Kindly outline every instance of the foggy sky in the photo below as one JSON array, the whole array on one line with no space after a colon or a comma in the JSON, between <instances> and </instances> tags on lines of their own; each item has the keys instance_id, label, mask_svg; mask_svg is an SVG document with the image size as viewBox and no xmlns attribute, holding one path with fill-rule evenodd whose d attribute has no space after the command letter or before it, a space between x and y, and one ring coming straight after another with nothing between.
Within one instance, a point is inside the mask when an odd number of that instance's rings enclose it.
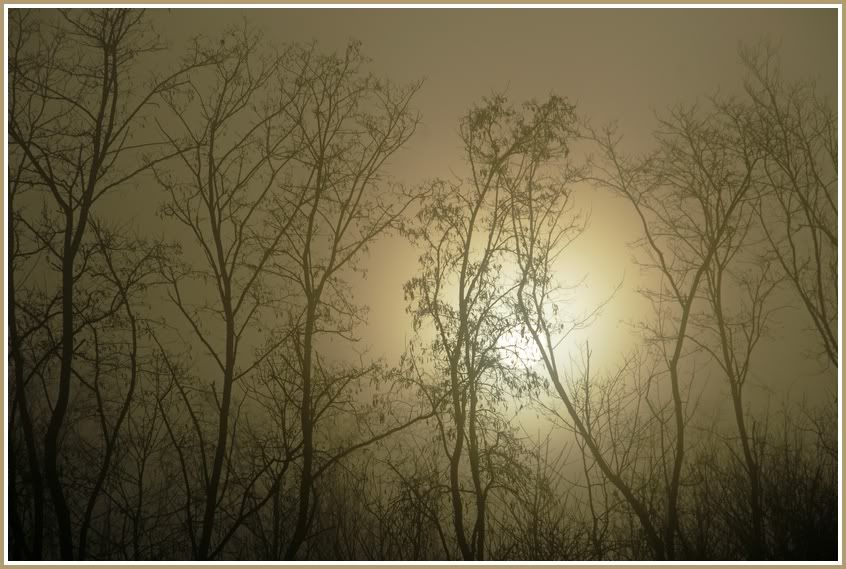
<instances>
[{"instance_id":1,"label":"foggy sky","mask_svg":"<svg viewBox=\"0 0 846 569\"><path fill-rule=\"evenodd\" d=\"M77 519L81 519L78 557L97 556L93 545L128 556L130 521L137 558L140 531L149 533L150 553L225 559L243 555L317 558L325 527L383 538L384 520L431 533L436 528L447 558L452 556L439 516L449 488L456 537L464 559L494 555L493 538L523 540L499 519L531 503L534 529L548 513L568 512L547 529L569 541L569 519L594 558L642 557L647 544L657 558L697 555L719 559L708 541L737 541L757 560L772 541L793 546L789 531L807 522L793 511L822 511L820 525L798 537L815 547L820 527L835 527L836 453L830 452L840 385L834 349L821 358L821 336L793 285L770 272L770 219L809 250L818 220L799 221L777 208L776 199L802 194L769 170L783 143L767 128L773 115L744 114L729 126L732 96L746 103L741 47L774 46L784 84L813 82L816 94L839 112L837 9L504 9L147 8L146 20L163 49L148 48L143 32L133 39L97 25L79 36L99 47L104 71L90 86L74 45L61 43L57 63L44 56L59 10L43 10L32 29L24 18L9 96L59 108L28 126L37 103L11 104L8 150L21 157L7 196L15 212L9 241L40 246L10 259L10 290L26 297L8 323L15 376L9 458L13 550L29 558L27 531L34 527L33 555L73 557ZM553 98L553 119L508 123L510 138L484 132L485 121L502 107L465 116L494 94L507 96L506 108L559 95L573 104L582 133L614 124L623 138L606 156L598 140L571 135L568 106ZM393 223L390 201L332 194L360 183L375 193L404 186L423 211L410 232L429 257L397 231L366 242L370 224ZM346 71L342 53L355 39L380 85L362 82L368 97L351 104L352 119L333 128L334 104L357 100L356 82L347 90L326 86L326 77ZM720 118L677 147L655 141L661 118L693 105ZM119 92L103 137L104 102L88 142L75 143L74 110L110 93ZM556 183L577 165L601 178L621 152L621 182L575 182L562 193ZM475 192L486 175L497 184L465 219L454 212L468 202L434 190ZM503 256L475 257L487 217L494 218L487 245L503 236ZM123 286L111 258L131 264L151 246L153 255L133 268L140 277ZM119 115L132 117L131 133L99 152ZM415 92L408 114L382 80ZM469 514L468 490L476 497L472 554L464 543ZM113 288L128 316L99 315ZM594 322L570 336L563 329L606 303ZM583 234L558 257L557 249L584 216L589 220ZM307 48L266 68L262 59L295 44ZM811 174L831 201L831 164ZM697 547L680 546L687 517L696 521ZM476 299L456 298L469 265ZM371 122L368 105L383 96L387 116ZM550 209L559 226L535 212L569 198L571 209ZM181 68L162 89L146 99L142 89ZM497 178L502 145L519 154ZM548 287L554 291L534 307L524 294ZM379 533L355 518L365 508L378 521ZM347 323L358 322L358 306L368 314L350 342ZM748 494L753 529L747 537L742 499ZM420 113L415 134L393 155L394 149ZM83 185L98 205L72 202ZM22 335L17 324L42 317L44 321ZM121 539L112 540L113 517L124 520ZM296 74L332 51L341 57ZM596 513L593 488L601 489L605 512ZM525 220L542 235L527 245ZM818 292L829 317L831 288ZM538 361L533 374L514 353ZM407 495L410 510L382 487ZM798 131L813 121L800 118L786 127ZM310 132L328 125L330 143ZM127 57L127 73L108 73ZM333 217L352 202L357 213ZM86 477L99 471L89 497ZM557 154L566 135L568 159ZM543 534L533 530L529 553ZM645 232L657 252L642 247ZM137 511L127 507L137 487ZM219 106L210 118L206 98ZM468 152L487 161L468 164ZM50 250L63 234L65 249ZM70 187L65 203L56 187Z\"/></svg>"},{"instance_id":2,"label":"foggy sky","mask_svg":"<svg viewBox=\"0 0 846 569\"><path fill-rule=\"evenodd\" d=\"M837 10L801 9L200 9L149 10L153 26L171 48L158 56L162 64L182 54L189 38L198 35L214 38L229 26L243 24L261 31L268 43L316 42L321 50L341 50L351 38L362 41L363 52L373 60L369 70L396 83L426 80L412 104L422 113L422 123L411 140L387 165L387 173L402 184L415 185L433 178L461 177L464 166L457 119L484 96L503 91L514 104L556 93L577 104L577 112L596 125L618 120L627 152L648 152L656 114L674 104L701 101L711 94L741 94L743 73L737 47L769 40L779 46L785 79L815 79L819 92L837 101ZM636 338L628 323L650 317L647 304L636 291L642 280L628 244L640 235L628 203L585 185L576 189L576 205L591 211L590 227L565 257L567 281L584 280L579 301L587 308L607 297L622 279L624 284L595 325L564 348L573 350L580 341L591 340L598 365L613 366ZM383 238L370 249L367 281L356 285L356 301L369 306L369 321L359 334L372 355L396 360L412 333L401 285L416 273L416 252L399 237ZM814 395L815 387L806 352L814 348L815 336L805 330L804 312L782 313L776 340L761 348L756 382L780 390L797 390ZM122 207L132 203L137 225L146 226L153 187L121 198Z\"/></svg>"}]
</instances>

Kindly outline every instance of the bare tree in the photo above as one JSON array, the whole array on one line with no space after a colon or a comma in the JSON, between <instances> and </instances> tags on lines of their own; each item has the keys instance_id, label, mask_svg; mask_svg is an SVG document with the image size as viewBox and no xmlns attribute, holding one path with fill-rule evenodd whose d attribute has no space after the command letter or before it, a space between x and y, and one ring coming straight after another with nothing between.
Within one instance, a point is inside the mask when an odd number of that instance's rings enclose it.
<instances>
[{"instance_id":1,"label":"bare tree","mask_svg":"<svg viewBox=\"0 0 846 569\"><path fill-rule=\"evenodd\" d=\"M566 445L556 450L559 445L551 429L544 438L520 457L520 466L511 478L508 492L503 494L502 503L495 506L502 514L492 520L498 530L499 547L491 547L496 558L503 559L551 560L584 560L590 558L586 527L579 518L579 513L572 491L575 487L563 471L567 466L570 448Z\"/></svg>"},{"instance_id":2,"label":"bare tree","mask_svg":"<svg viewBox=\"0 0 846 569\"><path fill-rule=\"evenodd\" d=\"M228 31L213 48L199 43L193 49L213 63L188 77L179 90L163 94L162 100L172 112L172 121L157 120L159 128L180 160L179 168L168 172L156 167L156 178L169 197L161 212L187 229L198 259L183 265L163 265L164 277L169 285L168 296L220 377L211 383L202 402L184 398L200 447L209 451L201 456L203 496L199 514L199 531L194 533L194 514L189 501L185 516L195 559L215 558L240 524L241 515L224 530L218 527L218 511L233 478L247 480L233 507L243 509L254 486L270 465L259 465L247 474L239 474L232 455L238 446L235 426L245 394L236 385L288 338L281 328L267 330L278 337L264 346L249 335L266 319L272 319L270 310L277 301L266 282L266 270L298 212L304 193L284 185L281 177L297 150L293 141L301 117L291 114L302 86L289 90L288 80L298 80L282 73L285 55L263 56L258 37L245 29ZM207 435L197 416L213 405L212 435ZM250 342L264 348L247 360L242 354Z\"/></svg>"},{"instance_id":3,"label":"bare tree","mask_svg":"<svg viewBox=\"0 0 846 569\"><path fill-rule=\"evenodd\" d=\"M28 223L31 240L48 250L49 268L58 276L61 302L58 381L44 440L44 478L56 518L60 558L70 559L74 557L71 514L61 471L61 452L59 444L71 401L75 352L81 301L74 297L91 249L85 242L93 212L103 197L130 184L135 177L166 156L147 157L146 143L135 139L137 128L153 96L173 88L188 67L200 65L196 58L172 74L156 77L143 87L132 75L136 61L159 47L152 41L141 10L94 9L82 11L64 10L47 15L17 10L12 16L11 99L8 134L16 156L36 190L28 200L35 210L41 208L43 216Z\"/></svg>"},{"instance_id":4,"label":"bare tree","mask_svg":"<svg viewBox=\"0 0 846 569\"><path fill-rule=\"evenodd\" d=\"M764 487L766 528L773 551L772 556L779 559L836 559L838 539L838 509L836 445L834 441L836 406L834 396L822 408L809 409L804 402L782 409L777 426L772 428L761 467L766 474L761 480Z\"/></svg>"},{"instance_id":5,"label":"bare tree","mask_svg":"<svg viewBox=\"0 0 846 569\"><path fill-rule=\"evenodd\" d=\"M366 427L360 439L348 441L322 457L319 424L325 411L344 407L356 417L355 404L349 399L351 387L379 376L378 368L367 364L357 369L343 366L333 371L332 362L321 354L321 343L329 340L354 341L356 325L362 321L364 312L349 298L347 278L362 269L360 262L373 240L398 228L407 209L419 199L419 192L409 192L385 179L384 166L414 132L420 117L410 109L411 100L421 84L399 88L364 72L365 60L357 43L351 43L343 54L321 55L312 48L298 48L287 65L289 75L300 78L303 94L287 111L294 125L298 151L290 185L304 198L271 263L271 270L293 293L286 312L294 334L284 363L298 379L297 403L302 441L296 521L284 558L293 560L307 537L314 512L312 498L318 477L343 457L401 428L399 423L380 432ZM417 417L396 415L397 423L415 422ZM285 224L285 218L277 214L275 225Z\"/></svg>"},{"instance_id":6,"label":"bare tree","mask_svg":"<svg viewBox=\"0 0 846 569\"><path fill-rule=\"evenodd\" d=\"M91 229L98 255L97 262L92 264L91 277L103 280L114 295L110 305L111 320L110 327L125 329L126 341L116 338L110 339L101 346L97 327L91 327L94 347L93 362L94 370L93 377L86 379L82 373L73 372L81 384L93 393L102 442L95 447L102 456L80 521L78 543L78 555L80 559L88 558L88 545L96 506L102 495L115 461L119 443L124 436L123 427L130 412L139 383L142 353L140 343L146 324L138 309L141 298L153 281L166 250L161 244L126 238L118 231L92 219ZM124 390L106 389L101 383L101 375L122 380L114 382L127 385ZM80 359L84 359L86 354L80 353ZM117 405L109 404L116 399Z\"/></svg>"},{"instance_id":7,"label":"bare tree","mask_svg":"<svg viewBox=\"0 0 846 569\"><path fill-rule=\"evenodd\" d=\"M686 149L674 163L679 174L708 179L711 198L702 205L705 220L723 220L729 229L721 236L715 232L715 223L707 223L697 226L700 242L714 243L715 251L705 272L705 284L702 295L708 306L693 318L701 333L691 336L692 340L713 358L727 380L737 432L749 485L748 503L751 521L748 556L753 559L762 559L766 554L761 486L760 453L762 442L754 421L749 427L744 391L750 372L755 350L766 331L773 308L770 299L780 280L759 246L762 236L755 211L761 212L757 185L749 183L751 173L760 161L741 107L730 102L717 102L714 113L698 123L688 122L665 134L684 141Z\"/></svg>"},{"instance_id":8,"label":"bare tree","mask_svg":"<svg viewBox=\"0 0 846 569\"><path fill-rule=\"evenodd\" d=\"M179 479L177 452L172 446L165 426L166 416L175 416L180 410L164 402L174 386L168 359L153 342L144 341L145 355L138 361L136 394L124 420L126 427L114 452L113 472L107 480L104 494L113 504L113 520L97 533L100 542L106 542L111 549L99 558L134 560L179 558L185 555L184 540L179 516L180 488L174 481ZM161 324L142 320L139 327L143 332L142 337L145 341L151 336L150 331Z\"/></svg>"},{"instance_id":9,"label":"bare tree","mask_svg":"<svg viewBox=\"0 0 846 569\"><path fill-rule=\"evenodd\" d=\"M11 558L40 560L43 554L44 506L42 467L36 440L36 427L29 398L26 379L27 367L33 366L35 362L27 362L24 353L24 342L50 321L50 308L35 310L18 306L29 297L31 302L36 292L27 281L26 273L20 279L18 269L25 268L28 260L44 252L44 245L37 243L26 244L25 227L27 222L19 209L20 198L28 191L38 191L26 166L26 152L18 153L14 147L9 152L10 164L8 168L9 188L7 203L9 209L7 274L8 290L8 331L11 371L14 379L8 394L12 402L9 423L9 492L10 550ZM24 11L10 10L9 72L13 85L17 80L17 76L28 71L33 62L23 51L29 37L38 31ZM18 472L25 472L30 481L32 506L21 506L21 500L27 490L18 486ZM11 88L8 109L10 116L17 115L27 102L17 96L18 90ZM26 452L26 470L18 466L17 425L20 425ZM31 511L32 521L30 525L25 522L25 511ZM30 145L33 141L28 137L18 144ZM26 324L19 311L26 315L30 324Z\"/></svg>"},{"instance_id":10,"label":"bare tree","mask_svg":"<svg viewBox=\"0 0 846 569\"><path fill-rule=\"evenodd\" d=\"M558 180L548 174L549 165L544 163L542 154L535 162L526 178L511 186L510 230L514 240L514 261L519 269L519 283L515 296L516 312L532 343L536 347L545 370L566 410L565 416L558 415L565 425L575 433L582 448L589 505L592 512L593 528L591 532L595 552L602 548L599 538L601 514L597 513L598 505L594 499L588 454L605 479L620 493L639 521L652 555L663 559L665 552L663 540L653 518L649 498L639 494L636 478L639 470L637 456L642 444L641 436L655 422L644 416L638 405L632 415L619 413L630 404L623 399L630 396L613 389L616 381L602 388L596 386L590 367L591 354L588 347L583 367L577 371L582 380L569 380L557 349L570 334L587 325L597 316L604 303L581 314L568 316L566 291L557 278L559 261L567 248L582 232L585 224L572 205L570 184L585 175L570 166L558 166L563 175ZM631 372L627 363L613 379ZM601 389L607 390L595 401L591 393ZM634 400L638 401L645 392L634 392ZM625 421L625 433L618 430Z\"/></svg>"},{"instance_id":11,"label":"bare tree","mask_svg":"<svg viewBox=\"0 0 846 569\"><path fill-rule=\"evenodd\" d=\"M216 61L209 76L198 75L187 82L183 93L165 99L182 126L179 136L160 124L185 166L185 177L158 172L158 180L172 196L164 212L188 228L206 267L166 268L171 297L198 342L222 373L221 399L213 385L211 396L217 411L215 442L207 441L198 415L210 403L183 397L202 448L209 446L210 465L202 458L205 491L199 534L192 541L196 558L214 558L248 517L268 503L279 513L282 483L294 461L299 466L295 521L283 555L295 558L315 515L316 479L345 456L419 419L392 411L397 421L379 432L371 428L351 398L352 387L387 376L378 365L349 366L321 358L317 338L331 336L349 340L362 314L346 293L345 280L375 237L396 228L404 211L417 196L383 191L381 170L385 161L407 141L418 121L407 107L417 86L403 91L360 72L364 59L353 44L343 57L319 54L314 47L294 47L275 57L263 58L258 38L245 31L229 33L208 55ZM336 417L362 424L362 438L325 447L317 434L317 422ZM234 520L213 545L218 510L227 481L234 476L248 479L235 513L220 512ZM236 475L232 453L248 439L258 446L275 445L276 453L256 450L261 458L250 475ZM247 430L239 435L235 427L241 406L249 399L272 413L265 425L246 416ZM214 283L212 300L192 293L202 280ZM273 424L281 428L282 441L259 434ZM261 479L266 481L264 498L252 499ZM255 356L245 362L243 354L251 342ZM190 531L194 517L186 503L186 522ZM221 325L217 333L208 328L215 321ZM295 426L290 420L293 413L300 418ZM276 519L274 534L282 533ZM264 340L255 336L266 329Z\"/></svg>"},{"instance_id":12,"label":"bare tree","mask_svg":"<svg viewBox=\"0 0 846 569\"><path fill-rule=\"evenodd\" d=\"M509 390L522 397L540 389L541 380L515 360L521 357L519 330L510 305L518 282L507 273L512 238L508 229L511 187L530 180L540 162L563 154L573 108L562 99L554 96L544 103L526 103L523 113L511 108L503 96L497 96L470 110L461 122L460 130L470 179L465 183L434 182L434 198L418 213L419 227L411 236L424 248L420 260L421 275L410 281L405 286L417 330L425 324L432 324L434 337L428 350L435 363L436 374L443 374L446 380L435 385L450 403L437 420L442 445L449 462L449 481L454 527L460 553L465 560L484 559L489 496L501 474L494 465L509 440L508 430L498 410ZM465 519L464 489L460 479L461 463L467 457L472 485L474 520L468 537Z\"/></svg>"},{"instance_id":13,"label":"bare tree","mask_svg":"<svg viewBox=\"0 0 846 569\"><path fill-rule=\"evenodd\" d=\"M702 106L674 107L658 118L653 152L626 156L616 128L595 131L577 119L573 105L559 96L515 106L498 94L470 108L458 123L464 172L453 180L404 187L388 173L422 120L414 107L421 82L400 86L368 72L369 62L355 40L338 52L324 54L315 44L274 46L244 25L212 37L193 38L174 67L140 76L164 48L142 9L9 10L8 107L8 552L12 559L549 559L792 559L836 556L837 484L836 393L820 411L790 400L779 417L758 406L755 371L779 294L793 295L828 372L838 365L837 115L812 84L784 81L772 48L742 50L746 92L736 99L712 97ZM565 342L597 319L603 307L572 302L580 285L568 282L567 251L588 225L574 201L587 181L623 199L639 226L638 259L652 311L641 324L642 340L615 370L601 369L593 356L606 348L594 341L573 357ZM398 364L372 357L362 336L368 310L354 295L367 280L372 245L400 235L419 247L418 272L403 286L414 335ZM108 216L128 188L150 181L162 194L159 215L172 244ZM698 401L712 377L723 383L730 416L703 427ZM525 411L545 412L551 431L534 435L520 428ZM600 155L583 166L569 154L583 145Z\"/></svg>"},{"instance_id":14,"label":"bare tree","mask_svg":"<svg viewBox=\"0 0 846 569\"><path fill-rule=\"evenodd\" d=\"M773 258L781 267L786 278L792 285L819 336L823 352L832 366L837 367L838 355L837 315L838 289L837 254L838 248L838 159L837 114L827 101L818 96L811 82L788 83L781 77L776 50L766 47L759 49L745 49L740 53L747 72L746 91L750 101L746 110L755 149L761 156L759 170L766 186L765 196L759 209L759 217L770 245Z\"/></svg>"},{"instance_id":15,"label":"bare tree","mask_svg":"<svg viewBox=\"0 0 846 569\"><path fill-rule=\"evenodd\" d=\"M733 211L744 201L752 183L750 163L727 192L714 184L722 182L722 177L710 177L714 162L702 162L711 158L699 139L675 135L689 133L697 126L692 113L680 109L662 124L672 134L658 135L659 151L640 162L629 161L621 156L617 148L619 142L612 130L592 135L602 149L606 162L593 165L599 173L593 175L600 185L611 189L629 201L640 221L644 236L643 243L649 258L647 265L660 275L660 286L646 293L656 309L657 327L646 329L669 378L671 405L650 404L650 411L662 429L672 428L660 442L666 478L666 498L662 527L657 523L645 497L637 495L631 480L626 480L619 468L609 461L592 430L587 407L579 410L572 393L568 392L554 350L562 330L553 313L556 286L552 263L567 244L568 225L561 220L566 201L551 191L546 194L527 186L525 199L514 215L515 234L518 239L517 257L524 277L517 295L519 311L541 353L547 372L566 408L575 431L581 437L603 474L624 497L640 522L653 555L660 559L676 558L676 537L680 535L678 505L685 448L685 429L691 411L683 393L689 390L682 364L695 302L718 245L732 229ZM714 200L725 201L724 216L713 218L708 205ZM709 229L709 239L701 239L697 230L704 223ZM583 371L586 385L589 375L589 356ZM656 372L650 372L647 378L656 378Z\"/></svg>"}]
</instances>

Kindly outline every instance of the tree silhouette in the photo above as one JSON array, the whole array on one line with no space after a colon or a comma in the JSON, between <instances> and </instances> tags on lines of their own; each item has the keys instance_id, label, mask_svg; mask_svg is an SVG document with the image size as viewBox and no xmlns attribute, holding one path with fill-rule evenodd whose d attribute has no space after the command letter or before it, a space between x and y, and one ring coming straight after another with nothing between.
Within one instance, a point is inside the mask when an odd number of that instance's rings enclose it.
<instances>
[{"instance_id":1,"label":"tree silhouette","mask_svg":"<svg viewBox=\"0 0 846 569\"><path fill-rule=\"evenodd\" d=\"M498 93L469 106L456 122L459 169L448 179L393 170L401 164L431 165L406 152L421 125L422 81L399 85L380 75L354 39L334 53L312 44L275 44L247 22L186 41L179 56L166 53L144 9L9 10L7 423L9 556L15 560L602 560L830 560L838 556L838 403L833 374L838 362L837 117L811 81L786 81L775 49L741 48L742 91L660 110L643 150L629 153L620 127L594 128L565 97L554 95L516 105ZM604 194L626 210L640 237L632 244L645 311L633 305L632 339L609 364L610 344L592 324L606 318L607 301L588 305L571 252L592 236L586 204L605 217ZM372 269L403 284L409 336L403 353L378 357L362 291L400 295L400 287L374 281ZM414 273L376 254L390 239L417 249ZM770 352L812 346L810 365L773 370ZM780 310L800 317L787 329L774 318ZM599 239L588 262L608 263Z\"/></svg>"},{"instance_id":2,"label":"tree silhouette","mask_svg":"<svg viewBox=\"0 0 846 569\"><path fill-rule=\"evenodd\" d=\"M196 56L174 72L142 85L133 77L133 67L140 58L158 48L143 20L143 10L59 10L55 23L27 10L11 13L9 138L20 181L31 189L25 206L19 200L18 207L42 211L32 217L18 216L28 229L26 240L46 252L41 269L53 272L58 278L61 327L54 346L46 348L58 358L58 371L43 444L43 472L56 520L60 556L66 560L75 557L72 518L62 472L62 437L71 403L79 334L106 315L88 312L96 307L96 293L77 295L95 249L87 240L97 205L167 156L149 156L147 148L153 143L136 140L136 129L154 97L173 88L188 69L203 64ZM33 452L28 453L32 474L40 473ZM18 406L26 405L24 385L19 385ZM41 539L37 536L31 554L40 557ZM39 319L45 323L54 318L51 310ZM29 419L24 418L24 432L30 433ZM18 359L20 370L28 363Z\"/></svg>"},{"instance_id":3,"label":"tree silhouette","mask_svg":"<svg viewBox=\"0 0 846 569\"><path fill-rule=\"evenodd\" d=\"M838 359L837 322L837 211L838 165L837 115L830 105L816 94L812 84L806 82L788 83L782 79L775 50L766 46L758 49L745 48L740 52L747 73L746 90L749 100L744 111L744 120L748 121L751 141L760 156L759 171L767 190L759 211L759 218L771 247L772 257L781 267L787 280L791 283L812 321L829 362L836 367Z\"/></svg>"},{"instance_id":4,"label":"tree silhouette","mask_svg":"<svg viewBox=\"0 0 846 569\"><path fill-rule=\"evenodd\" d=\"M693 111L678 108L663 122L658 135L659 150L641 160L626 159L618 150L619 138L611 128L592 136L604 155L605 163L595 164L597 182L628 200L641 224L644 248L648 256L645 266L657 272L661 278L659 287L645 292L655 309L656 323L645 328L646 340L653 343L669 381L671 396L669 410L661 404L649 407L664 431L671 421L672 431L661 437L661 461L668 472L663 520L659 530L644 502L602 456L601 448L591 442L587 427L572 403L566 407L601 470L624 496L637 515L655 557L661 559L674 559L677 555L676 538L685 539L681 532L678 508L685 454L685 431L692 412L687 401L693 376L683 368L682 361L689 353L686 349L698 299L721 245L736 233L735 215L751 194L754 158L740 156L741 166L738 172L729 171L733 158L721 143L719 131L698 122ZM533 311L540 314L544 304L535 299ZM562 384L554 380L562 399L567 397ZM552 365L548 365L551 374L559 375Z\"/></svg>"},{"instance_id":5,"label":"tree silhouette","mask_svg":"<svg viewBox=\"0 0 846 569\"><path fill-rule=\"evenodd\" d=\"M305 197L271 262L271 271L290 286L295 300L286 310L294 331L289 356L283 363L297 376L297 405L302 439L296 524L285 552L285 559L294 559L307 536L314 512L312 501L316 480L331 466L351 452L389 435L402 425L380 430L367 429L363 438L320 458L318 424L325 412L337 408L339 398L346 398L353 386L367 379L379 378L376 365L333 373L326 358L321 356L319 342L329 337L352 340L355 326L362 321L362 313L348 295L345 279L350 272L359 271L362 256L378 236L397 230L406 210L420 198L420 194L408 191L384 178L384 163L404 145L416 129L420 117L411 109L411 101L421 84L400 88L363 72L366 61L357 43L351 43L343 54L321 55L310 49L297 50L289 64L293 76L302 82L305 97L297 99L289 112L295 117L295 135L299 146L291 186ZM286 210L277 206L274 224L288 223L278 215ZM401 424L417 422L418 417L396 417ZM356 416L356 406L344 407L345 412Z\"/></svg>"},{"instance_id":6,"label":"tree silhouette","mask_svg":"<svg viewBox=\"0 0 846 569\"><path fill-rule=\"evenodd\" d=\"M285 342L290 331L276 330L277 338L245 362L242 355L249 331L267 317L273 300L265 281L266 270L304 199L303 192L281 190L293 205L284 211L288 217L277 227L269 227L271 209L276 203L285 166L293 159L296 150L292 142L298 120L289 116L299 91L289 93L278 88L284 55L266 60L259 52L259 38L245 30L232 30L218 46L195 48L213 63L187 79L181 89L162 97L180 123L179 133L159 122L159 127L185 168L171 174L156 169L156 178L170 196L162 212L189 229L202 263L162 267L169 286L168 296L220 373L220 396L213 381L210 394L218 411L212 434L207 438L192 406L209 404L185 400L201 447L210 449L201 459L203 493L198 536L194 531L194 514L189 500L185 514L195 559L214 558L238 524L216 533L222 482L232 474L238 410L236 382L250 374L272 351ZM269 466L257 465L257 470L244 475L250 482L240 489L243 508L248 494ZM197 291L195 280L212 283L212 300Z\"/></svg>"},{"instance_id":7,"label":"tree silhouette","mask_svg":"<svg viewBox=\"0 0 846 569\"><path fill-rule=\"evenodd\" d=\"M509 467L505 465L497 466L497 456L513 454L515 442L509 434L504 418L495 411L511 391L519 397L540 389L539 377L508 361L507 352L516 349L513 338L519 329L511 307L518 282L503 275L513 244L508 224L511 201L510 189L533 175L537 162L563 152L573 109L561 98L554 97L544 104L528 103L523 114L510 107L503 96L495 96L472 110L461 120L461 134L470 179L462 185L436 181L432 186L435 196L418 214L419 226L411 235L425 248L420 258L421 275L404 285L417 328L430 321L435 333L429 350L446 382L434 386L435 393L444 393L450 404L438 421L441 442L449 463L449 482L453 522L458 546L464 560L484 559L489 495L501 482ZM469 465L475 516L468 540L465 524L464 488L460 481L461 463L465 456Z\"/></svg>"}]
</instances>

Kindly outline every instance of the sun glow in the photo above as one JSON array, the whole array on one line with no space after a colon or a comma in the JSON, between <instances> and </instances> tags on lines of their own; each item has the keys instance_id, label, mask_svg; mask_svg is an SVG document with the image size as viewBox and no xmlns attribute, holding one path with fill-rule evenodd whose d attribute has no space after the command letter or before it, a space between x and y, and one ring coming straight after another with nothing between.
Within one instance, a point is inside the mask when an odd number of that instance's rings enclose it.
<instances>
[{"instance_id":1,"label":"sun glow","mask_svg":"<svg viewBox=\"0 0 846 569\"><path fill-rule=\"evenodd\" d=\"M509 367L523 367L534 368L541 362L542 358L541 352L530 333L526 330L515 329L504 334L500 337L498 342L499 356L504 363Z\"/></svg>"}]
</instances>

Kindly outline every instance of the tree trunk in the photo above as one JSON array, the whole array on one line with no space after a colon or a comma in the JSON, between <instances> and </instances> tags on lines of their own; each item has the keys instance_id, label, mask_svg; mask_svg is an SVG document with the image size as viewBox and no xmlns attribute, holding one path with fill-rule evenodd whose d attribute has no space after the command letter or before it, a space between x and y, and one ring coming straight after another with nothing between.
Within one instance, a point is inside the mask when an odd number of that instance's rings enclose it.
<instances>
[{"instance_id":1,"label":"tree trunk","mask_svg":"<svg viewBox=\"0 0 846 569\"><path fill-rule=\"evenodd\" d=\"M313 441L312 396L312 346L316 313L316 301L310 297L307 309L306 323L303 340L302 365L302 402L300 412L301 425L303 440L303 462L299 488L299 501L295 529L285 555L285 560L289 561L295 559L298 551L306 537L310 519L310 498L313 481L312 473L314 445Z\"/></svg>"},{"instance_id":2,"label":"tree trunk","mask_svg":"<svg viewBox=\"0 0 846 569\"><path fill-rule=\"evenodd\" d=\"M33 496L33 511L32 546L28 556L33 560L41 560L43 545L43 481L36 447L34 430L27 397L24 376L24 362L20 347L20 339L17 327L15 270L12 255L16 245L16 237L14 231L14 222L10 221L8 235L8 249L10 253L8 264L8 318L10 353L14 368L15 402L20 415L21 428L23 432ZM10 446L9 453L10 463L9 472L10 484L16 483L16 465L10 464L14 459L14 453L11 447L12 435L10 428L9 438ZM11 487L9 493L10 501L16 503L17 495ZM10 195L9 210L13 209L13 203ZM25 541L24 531L20 538Z\"/></svg>"},{"instance_id":3,"label":"tree trunk","mask_svg":"<svg viewBox=\"0 0 846 569\"><path fill-rule=\"evenodd\" d=\"M74 284L73 280L74 252L72 245L73 217L69 210L66 215L64 255L62 261L62 343L58 393L45 436L44 450L45 462L45 477L56 516L61 560L73 560L73 549L70 513L64 493L58 465L58 441L68 407L70 394L70 384L74 352L74 309L73 304Z\"/></svg>"}]
</instances>

